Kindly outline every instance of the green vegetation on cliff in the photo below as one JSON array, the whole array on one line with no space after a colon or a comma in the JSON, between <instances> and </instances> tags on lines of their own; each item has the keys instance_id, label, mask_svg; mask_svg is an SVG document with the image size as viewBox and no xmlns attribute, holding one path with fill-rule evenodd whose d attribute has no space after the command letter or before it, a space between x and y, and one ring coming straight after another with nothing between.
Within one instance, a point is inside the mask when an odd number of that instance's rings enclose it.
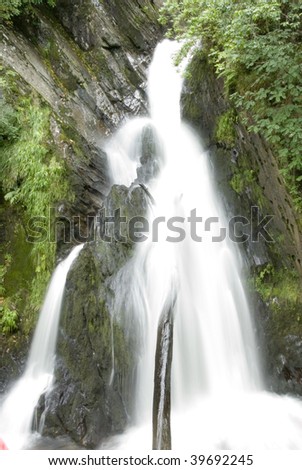
<instances>
[{"instance_id":1,"label":"green vegetation on cliff","mask_svg":"<svg viewBox=\"0 0 302 470\"><path fill-rule=\"evenodd\" d=\"M250 131L261 133L271 145L278 159L280 168L296 205L301 211L302 155L302 81L301 64L302 42L302 3L294 0L273 0L269 2L265 0L188 0L180 2L176 0L166 0L162 12L161 20L170 26L169 35L187 40L185 50L200 40L205 53L215 68L217 75L224 78L225 92L239 113L240 118L247 124Z\"/></svg>"},{"instance_id":2,"label":"green vegetation on cliff","mask_svg":"<svg viewBox=\"0 0 302 470\"><path fill-rule=\"evenodd\" d=\"M49 218L49 209L61 200L70 198L64 162L60 161L53 143L50 129L51 111L35 93L23 95L17 74L10 70L2 69L3 77L0 83L3 94L1 101L2 112L0 118L0 188L3 200L0 208L4 215L7 235L1 245L0 258L0 331L10 333L16 330L21 322L23 331L28 332L40 307L45 290L55 263L56 246L47 239L37 243L28 243L27 226L33 217ZM26 308L24 306L27 297Z\"/></svg>"},{"instance_id":3,"label":"green vegetation on cliff","mask_svg":"<svg viewBox=\"0 0 302 470\"><path fill-rule=\"evenodd\" d=\"M56 0L1 0L0 5L0 19L8 20L15 16L19 14L33 5L47 4L51 6L55 6Z\"/></svg>"}]
</instances>

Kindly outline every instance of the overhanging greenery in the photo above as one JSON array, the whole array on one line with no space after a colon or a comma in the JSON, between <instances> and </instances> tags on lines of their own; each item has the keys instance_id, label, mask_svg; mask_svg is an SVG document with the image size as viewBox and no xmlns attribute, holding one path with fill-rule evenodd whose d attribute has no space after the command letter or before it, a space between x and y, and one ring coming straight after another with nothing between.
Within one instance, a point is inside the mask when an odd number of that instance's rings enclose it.
<instances>
[{"instance_id":1,"label":"overhanging greenery","mask_svg":"<svg viewBox=\"0 0 302 470\"><path fill-rule=\"evenodd\" d=\"M161 21L169 26L169 35L186 40L185 52L192 45L201 40L203 49L215 68L218 75L224 79L226 93L238 111L241 118L248 126L250 131L260 132L271 145L278 159L280 168L297 208L302 209L301 191L302 187L302 49L302 6L300 0L182 0L166 0L161 12Z\"/></svg>"},{"instance_id":2,"label":"overhanging greenery","mask_svg":"<svg viewBox=\"0 0 302 470\"><path fill-rule=\"evenodd\" d=\"M55 6L56 0L0 0L0 19L9 20L14 16L19 14L23 11L27 9L32 5L47 4L51 6Z\"/></svg>"}]
</instances>

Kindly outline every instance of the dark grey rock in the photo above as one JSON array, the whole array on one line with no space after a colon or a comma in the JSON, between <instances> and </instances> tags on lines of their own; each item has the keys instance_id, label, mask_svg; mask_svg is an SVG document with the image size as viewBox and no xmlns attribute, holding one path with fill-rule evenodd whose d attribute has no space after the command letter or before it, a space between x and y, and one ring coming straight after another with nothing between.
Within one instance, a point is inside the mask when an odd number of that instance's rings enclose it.
<instances>
[{"instance_id":1,"label":"dark grey rock","mask_svg":"<svg viewBox=\"0 0 302 470\"><path fill-rule=\"evenodd\" d=\"M56 380L54 387L40 402L38 427L44 435L54 437L67 435L79 445L93 449L110 436L123 432L131 422L135 381L135 373L134 346L137 338L125 334L123 327L115 318L112 309L114 293L111 288L111 282L133 253L133 244L128 236L127 224L119 235L125 237L124 241L119 241L113 224L109 224L103 235L112 239L109 243L104 237L86 245L68 276L58 342L55 374ZM141 187L127 188L123 186L113 186L103 205L107 216L112 216L118 208L128 220L137 215L144 215L147 206L146 195Z\"/></svg>"},{"instance_id":2,"label":"dark grey rock","mask_svg":"<svg viewBox=\"0 0 302 470\"><path fill-rule=\"evenodd\" d=\"M171 305L167 305L164 309L160 318L158 328L156 353L155 358L154 386L153 407L153 450L172 450L171 423L171 372L173 352L173 319L175 302Z\"/></svg>"}]
</instances>

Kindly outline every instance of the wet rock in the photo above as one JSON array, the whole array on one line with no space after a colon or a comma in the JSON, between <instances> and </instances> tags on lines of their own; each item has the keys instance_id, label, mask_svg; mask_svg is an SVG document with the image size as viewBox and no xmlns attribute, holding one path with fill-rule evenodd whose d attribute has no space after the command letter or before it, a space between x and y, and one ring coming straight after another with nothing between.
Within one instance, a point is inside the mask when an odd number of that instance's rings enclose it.
<instances>
[{"instance_id":1,"label":"wet rock","mask_svg":"<svg viewBox=\"0 0 302 470\"><path fill-rule=\"evenodd\" d=\"M171 427L171 373L173 350L173 313L175 302L174 304L166 307L163 312L160 319L158 328L157 343L155 361L154 384L153 409L153 450L172 450Z\"/></svg>"},{"instance_id":2,"label":"wet rock","mask_svg":"<svg viewBox=\"0 0 302 470\"><path fill-rule=\"evenodd\" d=\"M90 448L94 448L114 434L122 433L129 423L132 412L135 377L134 345L136 340L123 332L123 325L116 320L112 309L114 293L111 288L111 281L126 263L133 252L133 243L129 238L126 223L117 237L114 223L109 223L101 238L86 245L70 273L67 280L65 298L60 327L55 375L56 379L54 387L40 402L38 425L44 435L54 437L68 435L78 444ZM128 222L132 217L144 214L146 209L146 196L141 187L127 188L120 186L114 186L103 205L109 218L119 209Z\"/></svg>"},{"instance_id":3,"label":"wet rock","mask_svg":"<svg viewBox=\"0 0 302 470\"><path fill-rule=\"evenodd\" d=\"M141 165L137 171L138 179L137 177L137 182L147 185L149 184L150 180L154 179L158 174L162 165L162 156L161 145L155 130L150 124L143 129L142 138L142 142L141 157L140 161Z\"/></svg>"},{"instance_id":4,"label":"wet rock","mask_svg":"<svg viewBox=\"0 0 302 470\"><path fill-rule=\"evenodd\" d=\"M0 335L1 346L0 349L0 395L6 392L9 388L12 383L18 379L25 369L25 365L29 347L28 341L21 337L20 335L8 338L3 335Z\"/></svg>"}]
</instances>

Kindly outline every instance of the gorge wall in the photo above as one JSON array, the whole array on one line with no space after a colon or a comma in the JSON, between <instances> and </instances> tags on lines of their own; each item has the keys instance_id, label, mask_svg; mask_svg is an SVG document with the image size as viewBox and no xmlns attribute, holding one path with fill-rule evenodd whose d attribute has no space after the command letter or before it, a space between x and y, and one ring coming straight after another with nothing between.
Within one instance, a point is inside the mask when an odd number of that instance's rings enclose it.
<instances>
[{"instance_id":1,"label":"gorge wall","mask_svg":"<svg viewBox=\"0 0 302 470\"><path fill-rule=\"evenodd\" d=\"M128 117L147 114L146 91L146 73L155 45L164 34L157 22L159 2L140 0L58 0L55 8L33 8L30 14L15 18L13 24L4 25L2 55L5 79L0 99L18 115L21 109L27 116L34 109L45 109L45 133L40 145L47 149L46 164L50 166L49 152L63 169L56 183L48 202L54 209L53 217L57 223L56 238L51 256L47 257L48 243L44 240L45 252L34 253L32 244L27 244L28 207L9 199L2 180L0 198L0 230L1 263L7 266L0 295L0 304L17 312L16 327L7 335L2 335L0 352L1 364L0 391L4 391L11 380L20 374L43 294L55 263L69 251L70 245L80 240L89 242L68 278L59 336L55 386L51 393L41 399L38 414L44 424L43 434L53 437L68 434L79 446L94 447L112 435L123 431L129 422L132 406L131 393L135 372L133 364L133 338L126 336L118 323L112 322L110 307L112 296L111 281L133 252L133 242L107 244L94 239L94 231L90 229L87 217L96 215L101 208L120 208L129 216L146 214L146 192L141 188L110 187L105 147L106 138ZM191 75L186 82L183 95L183 114L204 140L204 145L210 153L217 184L229 215L250 216L251 205L259 207L261 216L275 215L268 229L274 241L254 243L249 240L242 245L250 294L253 303L268 387L276 391L302 394L302 326L300 285L301 281L301 228L271 150L259 135L250 135L237 120L223 92L222 83L217 79L203 54L197 53L191 65ZM140 171L141 182L146 183L153 154L152 132L144 149L142 161L147 171ZM10 139L4 134L5 149L16 144L22 133ZM116 346L114 379L110 380L112 369L112 340ZM14 183L14 191L22 186L24 177ZM67 221L77 215L71 227ZM40 209L43 216L47 210L46 205ZM67 185L62 193L62 183Z\"/></svg>"},{"instance_id":2,"label":"gorge wall","mask_svg":"<svg viewBox=\"0 0 302 470\"><path fill-rule=\"evenodd\" d=\"M0 300L4 313L12 313L13 322L1 342L1 371L0 390L4 390L8 379L18 376L24 364L24 357L49 279L56 262L70 249L70 242L86 241L93 236L88 226L87 217L96 215L110 187L104 141L128 116L147 114L146 91L146 72L156 44L162 36L162 31L157 21L158 3L141 0L120 1L58 0L54 9L49 7L33 8L5 24L1 32L3 72L1 95L5 122L1 126L3 156L1 161L10 160L10 177L6 166L2 174L0 197L1 209L1 263L4 267L0 280L1 288ZM31 216L43 217L46 231L49 223L56 223L50 245L48 235L35 244L27 243ZM29 171L19 168L24 148L28 158ZM44 199L38 208L29 200L28 192L32 190L34 200ZM7 195L21 193L26 186L25 197L8 200ZM39 188L31 184L29 172L35 175L33 183L39 182ZM42 158L35 158L39 151ZM34 125L39 119L39 127ZM43 167L46 173L39 171Z\"/></svg>"}]
</instances>

